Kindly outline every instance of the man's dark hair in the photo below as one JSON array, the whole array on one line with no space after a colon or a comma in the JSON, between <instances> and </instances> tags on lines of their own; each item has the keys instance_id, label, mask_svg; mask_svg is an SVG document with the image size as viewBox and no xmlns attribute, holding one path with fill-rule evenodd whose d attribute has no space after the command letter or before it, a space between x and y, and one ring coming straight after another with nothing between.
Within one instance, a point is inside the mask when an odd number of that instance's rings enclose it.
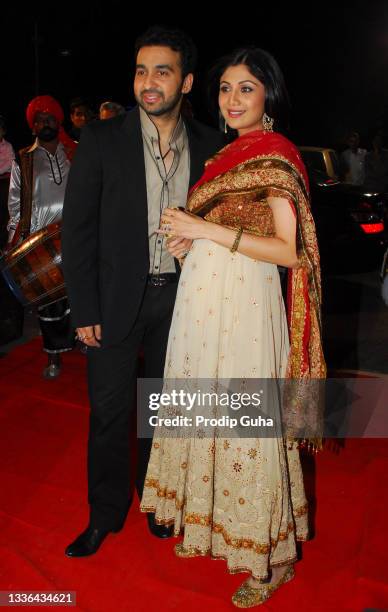
<instances>
[{"instance_id":1,"label":"man's dark hair","mask_svg":"<svg viewBox=\"0 0 388 612\"><path fill-rule=\"evenodd\" d=\"M290 107L289 98L284 79L283 74L277 62L272 55L263 49L252 47L244 47L236 50L230 54L221 58L210 72L209 77L209 88L210 102L214 104L218 97L221 76L228 67L244 64L248 69L265 87L265 111L270 117L274 119L274 129L281 132L287 131L289 127L289 115Z\"/></svg>"},{"instance_id":2,"label":"man's dark hair","mask_svg":"<svg viewBox=\"0 0 388 612\"><path fill-rule=\"evenodd\" d=\"M85 98L79 97L75 98L73 98L70 102L70 113L73 114L76 108L82 107L89 108L89 105Z\"/></svg>"},{"instance_id":3,"label":"man's dark hair","mask_svg":"<svg viewBox=\"0 0 388 612\"><path fill-rule=\"evenodd\" d=\"M6 122L4 117L2 116L0 116L0 128L4 130L5 132L6 130Z\"/></svg>"},{"instance_id":4,"label":"man's dark hair","mask_svg":"<svg viewBox=\"0 0 388 612\"><path fill-rule=\"evenodd\" d=\"M139 51L142 47L153 46L161 46L168 47L174 51L180 53L181 60L182 75L184 79L190 73L195 71L197 60L197 49L191 37L179 29L156 25L149 28L148 30L138 37L135 43L135 62Z\"/></svg>"}]
</instances>

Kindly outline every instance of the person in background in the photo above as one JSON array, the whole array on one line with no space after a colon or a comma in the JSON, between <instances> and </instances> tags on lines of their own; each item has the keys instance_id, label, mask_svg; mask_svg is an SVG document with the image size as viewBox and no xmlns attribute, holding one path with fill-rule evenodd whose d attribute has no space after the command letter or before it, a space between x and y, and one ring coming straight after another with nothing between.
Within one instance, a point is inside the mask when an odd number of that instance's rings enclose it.
<instances>
[{"instance_id":1,"label":"person in background","mask_svg":"<svg viewBox=\"0 0 388 612\"><path fill-rule=\"evenodd\" d=\"M126 110L122 105L113 101L105 101L100 105L99 112L99 116L100 120L106 120L121 114L125 114Z\"/></svg>"},{"instance_id":2,"label":"person in background","mask_svg":"<svg viewBox=\"0 0 388 612\"><path fill-rule=\"evenodd\" d=\"M12 163L15 158L15 155L13 147L5 138L6 130L6 126L5 119L0 115L0 178L5 175L9 175L11 171Z\"/></svg>"},{"instance_id":3,"label":"person in background","mask_svg":"<svg viewBox=\"0 0 388 612\"><path fill-rule=\"evenodd\" d=\"M7 205L10 174L12 165L15 155L13 147L4 137L6 133L6 123L4 118L0 115L0 250L4 246L7 241L7 233L8 211Z\"/></svg>"},{"instance_id":4,"label":"person in background","mask_svg":"<svg viewBox=\"0 0 388 612\"><path fill-rule=\"evenodd\" d=\"M386 192L388 191L388 150L383 148L384 142L384 135L383 130L378 130L372 140L372 150L367 153L365 160L365 188L371 191Z\"/></svg>"},{"instance_id":5,"label":"person in background","mask_svg":"<svg viewBox=\"0 0 388 612\"><path fill-rule=\"evenodd\" d=\"M388 306L388 249L387 249L384 254L383 259L380 276L381 276L381 293L384 303L385 301L386 306Z\"/></svg>"},{"instance_id":6,"label":"person in background","mask_svg":"<svg viewBox=\"0 0 388 612\"><path fill-rule=\"evenodd\" d=\"M75 142L79 142L81 134L83 127L93 120L94 116L93 112L87 103L83 98L76 98L71 101L70 106L70 113L71 127L68 132L70 136Z\"/></svg>"},{"instance_id":7,"label":"person in background","mask_svg":"<svg viewBox=\"0 0 388 612\"><path fill-rule=\"evenodd\" d=\"M29 104L26 111L27 121L35 138L34 144L21 150L12 165L8 202L9 215L8 232L8 247L16 246L30 234L61 220L64 196L72 158L76 145L63 130L62 125L64 114L60 105L52 96L44 95L34 98ZM61 364L60 354L75 347L75 334L71 325L69 304L65 299L50 305L38 308L38 317L43 340L43 349L48 355L48 362L43 371L43 376L47 379L55 378L60 374Z\"/></svg>"},{"instance_id":8,"label":"person in background","mask_svg":"<svg viewBox=\"0 0 388 612\"><path fill-rule=\"evenodd\" d=\"M341 179L345 182L357 186L363 185L365 178L365 160L367 152L366 149L359 148L360 138L358 132L352 131L348 136L347 140L348 148L343 151L340 156L341 174Z\"/></svg>"}]
</instances>

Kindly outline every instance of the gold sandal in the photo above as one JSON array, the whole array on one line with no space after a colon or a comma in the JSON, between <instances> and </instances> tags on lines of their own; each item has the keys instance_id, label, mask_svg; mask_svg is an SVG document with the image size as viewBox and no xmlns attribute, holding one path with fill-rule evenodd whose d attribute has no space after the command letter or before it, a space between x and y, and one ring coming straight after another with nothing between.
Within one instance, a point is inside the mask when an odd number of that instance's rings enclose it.
<instances>
[{"instance_id":1,"label":"gold sandal","mask_svg":"<svg viewBox=\"0 0 388 612\"><path fill-rule=\"evenodd\" d=\"M232 596L232 602L236 607L243 608L248 608L260 605L269 599L280 586L293 579L295 574L293 566L289 566L279 580L274 584L266 584L264 583L260 586L256 588L251 586L245 581Z\"/></svg>"}]
</instances>

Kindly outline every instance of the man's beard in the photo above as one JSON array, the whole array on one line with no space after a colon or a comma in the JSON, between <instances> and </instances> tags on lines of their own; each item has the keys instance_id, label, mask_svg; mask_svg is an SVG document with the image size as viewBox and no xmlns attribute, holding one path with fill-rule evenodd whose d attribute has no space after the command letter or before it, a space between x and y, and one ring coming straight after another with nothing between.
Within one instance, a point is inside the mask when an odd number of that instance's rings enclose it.
<instances>
[{"instance_id":1,"label":"man's beard","mask_svg":"<svg viewBox=\"0 0 388 612\"><path fill-rule=\"evenodd\" d=\"M44 126L37 134L38 139L44 142L50 142L54 140L58 137L59 129L57 128L52 128L48 126Z\"/></svg>"},{"instance_id":2,"label":"man's beard","mask_svg":"<svg viewBox=\"0 0 388 612\"><path fill-rule=\"evenodd\" d=\"M182 95L181 91L178 90L175 95L166 102L164 95L161 91L153 90L146 90L141 92L140 96L137 96L136 99L139 105L147 114L155 117L160 116L171 113L179 104L181 100ZM154 109L152 108L150 109L148 105L143 102L142 97L145 93L153 93L157 94L161 97L162 101L158 107Z\"/></svg>"}]
</instances>

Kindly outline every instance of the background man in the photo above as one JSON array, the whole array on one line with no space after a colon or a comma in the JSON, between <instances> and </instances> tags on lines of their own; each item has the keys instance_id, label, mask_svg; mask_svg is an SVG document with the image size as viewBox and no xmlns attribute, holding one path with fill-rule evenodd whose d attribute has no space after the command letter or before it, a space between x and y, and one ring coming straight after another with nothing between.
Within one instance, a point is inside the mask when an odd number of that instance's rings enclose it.
<instances>
[{"instance_id":1,"label":"background man","mask_svg":"<svg viewBox=\"0 0 388 612\"><path fill-rule=\"evenodd\" d=\"M4 247L7 240L7 231L8 213L7 204L9 187L10 173L15 156L13 148L10 142L5 139L6 129L5 119L0 115L0 250Z\"/></svg>"},{"instance_id":2,"label":"background man","mask_svg":"<svg viewBox=\"0 0 388 612\"><path fill-rule=\"evenodd\" d=\"M99 112L99 116L100 120L109 119L116 116L120 114L125 114L125 108L121 104L111 101L105 101L100 105Z\"/></svg>"},{"instance_id":3,"label":"background man","mask_svg":"<svg viewBox=\"0 0 388 612\"><path fill-rule=\"evenodd\" d=\"M349 135L347 140L348 148L341 153L340 159L342 171L341 174L341 178L347 183L360 186L364 183L365 177L365 160L367 152L366 150L359 147L360 139L358 132L351 132Z\"/></svg>"},{"instance_id":4,"label":"background man","mask_svg":"<svg viewBox=\"0 0 388 612\"><path fill-rule=\"evenodd\" d=\"M64 118L63 110L57 101L50 96L38 96L31 101L26 110L27 121L36 138L33 145L23 149L19 153L18 159L12 166L8 200L9 217L8 232L9 247L23 240L30 234L60 220L62 216L63 201L72 157L76 146L66 134L61 126ZM65 299L50 305L38 308L38 317L43 339L43 349L48 355L48 363L43 372L44 378L56 378L60 372L60 353L73 349L75 342L74 331L71 325L69 304Z\"/></svg>"},{"instance_id":5,"label":"background man","mask_svg":"<svg viewBox=\"0 0 388 612\"><path fill-rule=\"evenodd\" d=\"M69 130L69 135L74 141L78 143L80 139L82 129L86 125L93 119L93 112L89 106L86 101L81 98L76 98L71 101L70 106L70 116L71 126Z\"/></svg>"}]
</instances>

